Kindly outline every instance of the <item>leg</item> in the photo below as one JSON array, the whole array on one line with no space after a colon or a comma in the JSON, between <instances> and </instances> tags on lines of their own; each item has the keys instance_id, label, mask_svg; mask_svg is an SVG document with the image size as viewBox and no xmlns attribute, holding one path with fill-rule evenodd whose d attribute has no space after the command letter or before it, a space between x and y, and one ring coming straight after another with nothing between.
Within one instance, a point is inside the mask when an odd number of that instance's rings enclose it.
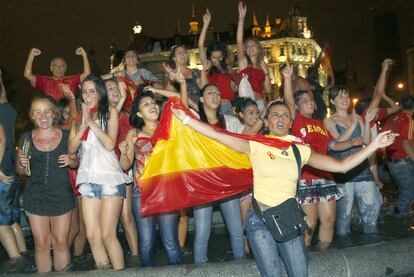
<instances>
[{"instance_id":1,"label":"leg","mask_svg":"<svg viewBox=\"0 0 414 277\"><path fill-rule=\"evenodd\" d=\"M410 208L413 200L414 192L414 168L411 162L402 161L400 162L389 162L388 167L392 178L398 187L399 191L398 192L398 196L396 208L396 214L406 214Z\"/></svg>"},{"instance_id":2,"label":"leg","mask_svg":"<svg viewBox=\"0 0 414 277\"><path fill-rule=\"evenodd\" d=\"M319 203L317 207L318 209L318 213L320 222L319 231L319 238L320 242L325 243L331 243L332 241L334 230L335 221L336 215L336 201L337 200L333 199L332 200L324 202Z\"/></svg>"},{"instance_id":3,"label":"leg","mask_svg":"<svg viewBox=\"0 0 414 277\"><path fill-rule=\"evenodd\" d=\"M19 223L14 223L11 227L14 233L19 251L20 253L28 251L27 250L27 248L24 235L21 227Z\"/></svg>"},{"instance_id":4,"label":"leg","mask_svg":"<svg viewBox=\"0 0 414 277\"><path fill-rule=\"evenodd\" d=\"M70 250L68 242L72 210L62 215L50 217L51 231L52 242L53 252L53 258L54 268L56 271L60 271L66 268L70 263Z\"/></svg>"},{"instance_id":5,"label":"leg","mask_svg":"<svg viewBox=\"0 0 414 277\"><path fill-rule=\"evenodd\" d=\"M108 254L104 245L101 230L101 200L97 198L82 197L82 212L84 220L86 233L87 238L95 261L97 268L105 266L109 263L109 259Z\"/></svg>"},{"instance_id":6,"label":"leg","mask_svg":"<svg viewBox=\"0 0 414 277\"><path fill-rule=\"evenodd\" d=\"M240 199L240 211L241 215L242 225L244 228L246 221L246 216L247 210L250 206L251 202L251 193L247 195L246 195L241 198ZM250 252L249 245L247 239L247 238L244 234L244 248L245 254L249 254Z\"/></svg>"},{"instance_id":7,"label":"leg","mask_svg":"<svg viewBox=\"0 0 414 277\"><path fill-rule=\"evenodd\" d=\"M376 187L374 181L367 181L365 182L360 182L356 183L355 188L355 197L358 204L359 211L362 221L363 232L367 234L372 233L376 233L377 229L376 224L379 213L378 208L376 204Z\"/></svg>"},{"instance_id":8,"label":"leg","mask_svg":"<svg viewBox=\"0 0 414 277\"><path fill-rule=\"evenodd\" d=\"M194 208L194 221L195 227L194 250L194 263L204 263L208 262L207 254L208 250L208 243L211 231L212 211L214 207L206 205L207 206L199 206Z\"/></svg>"},{"instance_id":9,"label":"leg","mask_svg":"<svg viewBox=\"0 0 414 277\"><path fill-rule=\"evenodd\" d=\"M306 220L308 224L308 227L304 234L304 238L305 244L306 246L310 246L311 244L314 231L318 222L318 204L313 203L311 204L302 204L301 206L303 210L306 215Z\"/></svg>"},{"instance_id":10,"label":"leg","mask_svg":"<svg viewBox=\"0 0 414 277\"><path fill-rule=\"evenodd\" d=\"M241 220L240 207L239 202L240 204L239 198L233 198L235 199L228 200L220 203L221 210L224 217L228 232L229 232L232 246L233 256L237 259L241 259L245 257L244 248L244 243L243 228Z\"/></svg>"},{"instance_id":11,"label":"leg","mask_svg":"<svg viewBox=\"0 0 414 277\"><path fill-rule=\"evenodd\" d=\"M184 209L180 211L179 221L178 228L178 237L180 246L182 249L185 245L188 229L188 225L189 217L187 216L188 210L186 209Z\"/></svg>"},{"instance_id":12,"label":"leg","mask_svg":"<svg viewBox=\"0 0 414 277\"><path fill-rule=\"evenodd\" d=\"M283 243L277 243L278 249L281 257L285 265L286 270L289 276L300 277L304 277L308 276L308 269L306 251L303 236L299 236L295 238Z\"/></svg>"},{"instance_id":13,"label":"leg","mask_svg":"<svg viewBox=\"0 0 414 277\"><path fill-rule=\"evenodd\" d=\"M68 244L70 249L72 245L76 236L78 235L80 229L79 218L79 207L77 201L75 201L75 207L71 214L71 218L69 234L69 239L68 237L69 242Z\"/></svg>"},{"instance_id":14,"label":"leg","mask_svg":"<svg viewBox=\"0 0 414 277\"><path fill-rule=\"evenodd\" d=\"M49 272L52 270L52 264L50 252L51 246L50 222L49 217L30 214L29 219L30 225L34 240L35 246L35 261L38 273L42 273Z\"/></svg>"},{"instance_id":15,"label":"leg","mask_svg":"<svg viewBox=\"0 0 414 277\"><path fill-rule=\"evenodd\" d=\"M14 230L12 226L17 224L13 222L20 222L19 209L18 201L15 209L16 204L15 201L16 196L18 199L18 193L16 184L5 184L0 182L0 241L4 247L10 258L16 258L20 257L20 253L18 237L15 235ZM24 246L25 249L25 243Z\"/></svg>"},{"instance_id":16,"label":"leg","mask_svg":"<svg viewBox=\"0 0 414 277\"><path fill-rule=\"evenodd\" d=\"M0 226L0 241L8 254L9 257L13 259L13 258L17 258L21 257L15 235L11 226L7 225L4 225Z\"/></svg>"},{"instance_id":17,"label":"leg","mask_svg":"<svg viewBox=\"0 0 414 277\"><path fill-rule=\"evenodd\" d=\"M178 214L175 213L171 214L164 214L159 216L159 226L161 238L167 254L169 264L180 264L182 255L179 243L178 236Z\"/></svg>"},{"instance_id":18,"label":"leg","mask_svg":"<svg viewBox=\"0 0 414 277\"><path fill-rule=\"evenodd\" d=\"M249 242L256 262L262 276L268 276L277 277L281 276L280 262L278 250L276 241L273 238L261 219L258 218L255 213L252 209L248 209L246 217L246 230Z\"/></svg>"},{"instance_id":19,"label":"leg","mask_svg":"<svg viewBox=\"0 0 414 277\"><path fill-rule=\"evenodd\" d=\"M124 231L130 250L132 256L138 256L138 237L137 230L132 213L132 188L133 184L126 186L126 197L123 202L121 217L121 221Z\"/></svg>"},{"instance_id":20,"label":"leg","mask_svg":"<svg viewBox=\"0 0 414 277\"><path fill-rule=\"evenodd\" d=\"M138 188L134 185L132 196L132 207L136 225L138 229L138 236L139 242L138 246L140 259L142 267L146 267L153 266L152 256L154 252L155 230L155 222L154 217L142 217L140 213L140 194Z\"/></svg>"},{"instance_id":21,"label":"leg","mask_svg":"<svg viewBox=\"0 0 414 277\"><path fill-rule=\"evenodd\" d=\"M100 229L101 227L102 237L103 241L111 262L114 269L124 269L124 259L123 250L121 245L117 237L117 228L121 211L122 209L123 197L106 197L101 200Z\"/></svg>"},{"instance_id":22,"label":"leg","mask_svg":"<svg viewBox=\"0 0 414 277\"><path fill-rule=\"evenodd\" d=\"M86 235L85 225L82 212L82 197L78 196L77 197L78 212L79 224L79 231L77 235L74 239L73 245L74 251L74 256L82 256L87 240Z\"/></svg>"},{"instance_id":23,"label":"leg","mask_svg":"<svg viewBox=\"0 0 414 277\"><path fill-rule=\"evenodd\" d=\"M336 223L336 234L340 236L348 235L350 232L350 227L351 215L352 207L354 199L354 189L355 183L350 182L342 184L337 184L338 189L344 196L337 202Z\"/></svg>"}]
</instances>

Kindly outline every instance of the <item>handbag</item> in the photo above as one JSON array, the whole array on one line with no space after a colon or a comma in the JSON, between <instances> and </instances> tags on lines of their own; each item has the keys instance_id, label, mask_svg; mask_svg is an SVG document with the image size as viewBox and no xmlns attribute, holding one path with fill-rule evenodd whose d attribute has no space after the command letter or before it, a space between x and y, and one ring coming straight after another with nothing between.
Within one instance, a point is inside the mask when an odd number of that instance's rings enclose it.
<instances>
[{"instance_id":1,"label":"handbag","mask_svg":"<svg viewBox=\"0 0 414 277\"><path fill-rule=\"evenodd\" d=\"M262 219L272 236L277 242L286 242L304 233L308 226L305 218L305 214L298 203L295 198L290 198L278 205L262 212L259 208L254 196L252 200L254 210L257 216ZM296 194L298 194L299 183L301 174L301 159L299 150L297 146L293 143L292 148L298 167L298 180L296 190Z\"/></svg>"}]
</instances>

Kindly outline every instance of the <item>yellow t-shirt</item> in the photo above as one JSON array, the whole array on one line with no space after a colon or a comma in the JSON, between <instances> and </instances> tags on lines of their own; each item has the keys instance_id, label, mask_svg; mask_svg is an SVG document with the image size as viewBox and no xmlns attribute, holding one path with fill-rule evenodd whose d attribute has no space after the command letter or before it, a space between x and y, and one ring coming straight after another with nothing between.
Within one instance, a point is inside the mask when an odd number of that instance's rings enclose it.
<instances>
[{"instance_id":1,"label":"yellow t-shirt","mask_svg":"<svg viewBox=\"0 0 414 277\"><path fill-rule=\"evenodd\" d=\"M254 141L250 141L250 148L251 152L249 156L252 165L253 173L253 186L254 196L256 200L264 204L272 207L278 205L288 199L295 197L298 174L296 160L293 151L291 147L285 150L280 149L273 147ZM307 164L312 150L307 146L297 144L302 160L302 165Z\"/></svg>"}]
</instances>

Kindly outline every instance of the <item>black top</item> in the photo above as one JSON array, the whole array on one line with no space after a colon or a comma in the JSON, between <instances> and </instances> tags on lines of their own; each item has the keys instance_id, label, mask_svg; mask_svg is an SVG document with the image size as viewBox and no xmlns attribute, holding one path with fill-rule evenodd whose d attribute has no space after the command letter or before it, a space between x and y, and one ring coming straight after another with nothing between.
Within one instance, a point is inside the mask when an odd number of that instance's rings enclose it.
<instances>
[{"instance_id":1,"label":"black top","mask_svg":"<svg viewBox=\"0 0 414 277\"><path fill-rule=\"evenodd\" d=\"M14 143L15 129L15 125L17 113L10 103L6 102L7 103L0 103L0 125L2 125L5 133L6 139L6 145L5 152L3 158L1 162L1 170L7 175L15 176L15 147Z\"/></svg>"},{"instance_id":2,"label":"black top","mask_svg":"<svg viewBox=\"0 0 414 277\"><path fill-rule=\"evenodd\" d=\"M33 143L32 132L28 132L22 135L19 142L19 146L21 149L25 140L30 141L30 148L29 155L31 156L30 163L31 176L28 177L26 182L23 200L23 204L26 211L33 214L44 216L57 216L66 213L74 208L74 196L68 172L68 167L60 168L58 162L59 156L67 153L68 141L68 131L62 130L62 137L60 143L53 151L46 152L38 150Z\"/></svg>"}]
</instances>

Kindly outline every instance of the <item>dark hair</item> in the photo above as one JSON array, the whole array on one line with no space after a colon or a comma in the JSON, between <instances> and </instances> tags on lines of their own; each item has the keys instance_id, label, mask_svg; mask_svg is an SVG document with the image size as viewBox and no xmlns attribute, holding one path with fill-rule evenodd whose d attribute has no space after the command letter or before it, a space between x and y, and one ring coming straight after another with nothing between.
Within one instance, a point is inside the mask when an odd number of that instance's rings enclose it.
<instances>
[{"instance_id":1,"label":"dark hair","mask_svg":"<svg viewBox=\"0 0 414 277\"><path fill-rule=\"evenodd\" d=\"M285 102L281 101L275 101L273 102L267 107L266 112L264 118L267 119L270 111L273 107L278 106L285 106L290 112L290 108L289 107Z\"/></svg>"},{"instance_id":2,"label":"dark hair","mask_svg":"<svg viewBox=\"0 0 414 277\"><path fill-rule=\"evenodd\" d=\"M69 100L66 98L62 98L58 100L56 104L57 118L57 124L59 125L63 125L66 121L64 117L64 112L66 108L67 108L69 104Z\"/></svg>"},{"instance_id":3,"label":"dark hair","mask_svg":"<svg viewBox=\"0 0 414 277\"><path fill-rule=\"evenodd\" d=\"M251 98L243 97L235 97L232 101L232 106L233 104L236 108L235 110L237 114L241 112L244 112L247 107L251 105L256 105L254 106L258 107L257 103L252 99Z\"/></svg>"},{"instance_id":4,"label":"dark hair","mask_svg":"<svg viewBox=\"0 0 414 277\"><path fill-rule=\"evenodd\" d=\"M133 48L128 48L130 49L125 50L122 57L122 61L125 62L125 57L128 52L134 52L137 58L137 61L140 62L140 60L137 50Z\"/></svg>"},{"instance_id":5,"label":"dark hair","mask_svg":"<svg viewBox=\"0 0 414 277\"><path fill-rule=\"evenodd\" d=\"M401 106L402 110L410 110L414 108L414 96L412 95L407 95L401 99Z\"/></svg>"},{"instance_id":6,"label":"dark hair","mask_svg":"<svg viewBox=\"0 0 414 277\"><path fill-rule=\"evenodd\" d=\"M224 43L220 42L216 43L212 43L208 45L206 53L207 59L211 61L211 56L213 52L218 52L218 51L222 53L222 58L220 61L220 65L224 72L227 72L228 70L226 61L228 56L228 51L227 47ZM210 74L214 74L217 73L222 72L220 69L213 65L212 65L209 71Z\"/></svg>"},{"instance_id":7,"label":"dark hair","mask_svg":"<svg viewBox=\"0 0 414 277\"><path fill-rule=\"evenodd\" d=\"M50 96L46 95L39 95L37 96L36 96L32 99L29 111L29 116L30 120L32 120L33 112L33 103L37 101L45 101L49 102L52 106L52 108L54 115L53 125L55 126L55 125L59 124L58 121L59 114L56 105L56 100Z\"/></svg>"},{"instance_id":8,"label":"dark hair","mask_svg":"<svg viewBox=\"0 0 414 277\"><path fill-rule=\"evenodd\" d=\"M174 60L175 55L178 48L185 48L183 49L187 50L186 46L181 44L178 44L171 47L171 51L169 56L168 65L173 69L174 69L176 68L176 64Z\"/></svg>"},{"instance_id":9,"label":"dark hair","mask_svg":"<svg viewBox=\"0 0 414 277\"><path fill-rule=\"evenodd\" d=\"M312 94L307 90L299 90L294 93L294 98L295 104L298 104L299 102L302 98L304 94L308 93L310 95Z\"/></svg>"},{"instance_id":10,"label":"dark hair","mask_svg":"<svg viewBox=\"0 0 414 277\"><path fill-rule=\"evenodd\" d=\"M340 94L340 92L344 90L344 91L348 92L347 88L346 87L341 85L339 85L332 87L329 91L329 100L333 100ZM334 105L329 101L329 105L332 112L336 112L336 109Z\"/></svg>"},{"instance_id":11,"label":"dark hair","mask_svg":"<svg viewBox=\"0 0 414 277\"><path fill-rule=\"evenodd\" d=\"M98 112L98 118L100 121L100 125L105 129L103 130L107 130L107 123L110 117L108 97L104 82L101 78L95 75L91 74L86 77L83 81L81 85L82 89L85 82L90 82L94 83L97 93L98 91L99 98L97 106ZM83 110L81 109L81 105L83 102L83 97L82 99L83 92L81 88L81 93L78 93L77 101L78 109L79 111Z\"/></svg>"},{"instance_id":12,"label":"dark hair","mask_svg":"<svg viewBox=\"0 0 414 277\"><path fill-rule=\"evenodd\" d=\"M207 116L205 112L203 103L200 101L199 100L198 106L199 110L200 120L205 121L203 122L209 123L208 120ZM220 114L220 109L217 109L216 114L216 116L218 120L218 126L224 129L225 128L225 124L224 119ZM213 86L217 88L219 88L216 84L212 83L207 83L201 90L201 96L203 96L204 92L205 92L207 87Z\"/></svg>"},{"instance_id":13,"label":"dark hair","mask_svg":"<svg viewBox=\"0 0 414 277\"><path fill-rule=\"evenodd\" d=\"M145 125L145 121L140 117L136 114L141 111L139 109L140 104L145 97L150 97L155 100L155 96L154 95L151 91L144 91L145 85L140 85L138 89L139 90L138 95L138 96L134 101L131 107L131 111L129 117L130 125L137 129L143 130L142 129Z\"/></svg>"},{"instance_id":14,"label":"dark hair","mask_svg":"<svg viewBox=\"0 0 414 277\"><path fill-rule=\"evenodd\" d=\"M355 109L356 113L360 115L365 111L367 110L369 106L372 99L372 97L368 97L364 96L362 97L361 97L359 101L355 103Z\"/></svg>"}]
</instances>

